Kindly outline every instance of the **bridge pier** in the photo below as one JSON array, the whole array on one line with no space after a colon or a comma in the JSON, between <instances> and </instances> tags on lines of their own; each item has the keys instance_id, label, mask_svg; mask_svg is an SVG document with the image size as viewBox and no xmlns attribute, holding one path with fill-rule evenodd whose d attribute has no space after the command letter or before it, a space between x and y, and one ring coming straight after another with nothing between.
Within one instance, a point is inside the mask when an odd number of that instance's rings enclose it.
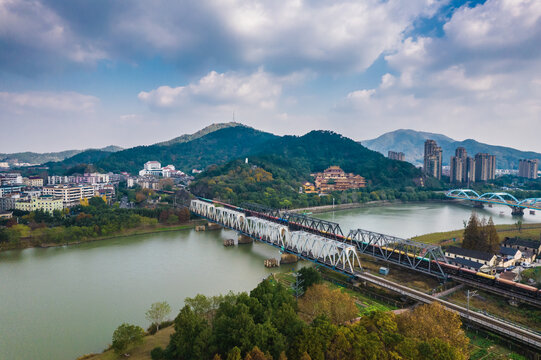
<instances>
[{"instance_id":1,"label":"bridge pier","mask_svg":"<svg viewBox=\"0 0 541 360\"><path fill-rule=\"evenodd\" d=\"M254 240L252 238L242 234L239 234L238 237L238 244L248 244L253 243Z\"/></svg>"},{"instance_id":2,"label":"bridge pier","mask_svg":"<svg viewBox=\"0 0 541 360\"><path fill-rule=\"evenodd\" d=\"M484 204L479 202L473 202L473 207L476 208L480 209L484 209Z\"/></svg>"},{"instance_id":3,"label":"bridge pier","mask_svg":"<svg viewBox=\"0 0 541 360\"><path fill-rule=\"evenodd\" d=\"M513 207L512 210L512 215L515 216L523 216L524 214L524 209L520 207Z\"/></svg>"}]
</instances>

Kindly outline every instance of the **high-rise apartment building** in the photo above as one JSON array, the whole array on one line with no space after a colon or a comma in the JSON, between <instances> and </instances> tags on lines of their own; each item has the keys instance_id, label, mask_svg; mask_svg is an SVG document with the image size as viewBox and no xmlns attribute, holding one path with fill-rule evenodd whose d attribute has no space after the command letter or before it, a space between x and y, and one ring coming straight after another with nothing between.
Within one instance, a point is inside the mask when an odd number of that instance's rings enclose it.
<instances>
[{"instance_id":1,"label":"high-rise apartment building","mask_svg":"<svg viewBox=\"0 0 541 360\"><path fill-rule=\"evenodd\" d=\"M437 144L434 140L429 139L425 141L424 154L424 161L423 172L427 175L440 179L442 174L442 149Z\"/></svg>"},{"instance_id":2,"label":"high-rise apartment building","mask_svg":"<svg viewBox=\"0 0 541 360\"><path fill-rule=\"evenodd\" d=\"M479 153L475 155L475 177L476 181L487 181L495 179L496 159L495 155L492 155L484 153Z\"/></svg>"},{"instance_id":3,"label":"high-rise apartment building","mask_svg":"<svg viewBox=\"0 0 541 360\"><path fill-rule=\"evenodd\" d=\"M402 152L388 151L388 158L394 160L405 161L405 154Z\"/></svg>"},{"instance_id":4,"label":"high-rise apartment building","mask_svg":"<svg viewBox=\"0 0 541 360\"><path fill-rule=\"evenodd\" d=\"M453 183L470 183L475 182L475 162L473 158L467 156L467 152L465 148L460 147L455 150L455 156L451 157L450 166L450 181Z\"/></svg>"},{"instance_id":5,"label":"high-rise apartment building","mask_svg":"<svg viewBox=\"0 0 541 360\"><path fill-rule=\"evenodd\" d=\"M539 160L535 159L524 159L519 161L519 177L522 177L530 179L537 179L538 175L538 168Z\"/></svg>"}]
</instances>

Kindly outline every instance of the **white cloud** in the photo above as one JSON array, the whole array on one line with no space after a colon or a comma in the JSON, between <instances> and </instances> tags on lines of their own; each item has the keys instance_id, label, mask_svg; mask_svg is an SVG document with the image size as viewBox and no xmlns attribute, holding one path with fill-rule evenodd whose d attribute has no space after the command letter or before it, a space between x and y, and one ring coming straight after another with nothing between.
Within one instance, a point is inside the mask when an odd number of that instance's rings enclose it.
<instances>
[{"instance_id":1,"label":"white cloud","mask_svg":"<svg viewBox=\"0 0 541 360\"><path fill-rule=\"evenodd\" d=\"M385 74L377 88L351 91L337 109L341 113L364 119L370 119L373 124L384 124L385 131L403 127L439 132L458 138L474 138L491 143L510 144L523 149L539 150L538 135L541 130L541 89L538 82L541 77L541 52L538 45L532 49L532 44L541 39L541 2L532 0L489 0L471 9L465 6L457 10L444 26L445 36L437 38L420 37L416 39L406 38L395 53L389 54L385 58L397 75ZM520 137L509 137L512 128L523 129ZM376 128L371 123L368 128Z\"/></svg>"},{"instance_id":2,"label":"white cloud","mask_svg":"<svg viewBox=\"0 0 541 360\"><path fill-rule=\"evenodd\" d=\"M0 92L0 107L6 112L10 111L20 113L28 111L32 112L36 111L59 112L57 113L68 112L73 112L86 113L93 112L99 104L99 99L93 96L81 94L74 92L26 92L22 93L4 92Z\"/></svg>"},{"instance_id":3,"label":"white cloud","mask_svg":"<svg viewBox=\"0 0 541 360\"><path fill-rule=\"evenodd\" d=\"M137 95L140 100L152 107L159 108L170 108L193 105L194 103L214 105L221 105L234 104L255 106L263 108L273 108L282 91L282 85L290 80L290 77L278 77L268 74L261 69L251 74L247 75L232 72L224 73L210 72L196 82L183 86L176 87L162 86L148 92L142 91Z\"/></svg>"}]
</instances>

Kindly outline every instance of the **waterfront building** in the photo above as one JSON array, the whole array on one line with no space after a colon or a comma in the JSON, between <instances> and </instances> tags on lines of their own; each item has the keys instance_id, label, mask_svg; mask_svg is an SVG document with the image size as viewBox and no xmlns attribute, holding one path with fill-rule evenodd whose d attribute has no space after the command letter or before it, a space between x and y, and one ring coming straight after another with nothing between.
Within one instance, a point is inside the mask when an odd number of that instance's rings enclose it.
<instances>
[{"instance_id":1,"label":"waterfront building","mask_svg":"<svg viewBox=\"0 0 541 360\"><path fill-rule=\"evenodd\" d=\"M95 192L93 187L89 185L77 184L59 184L57 185L47 186L43 187L43 195L50 195L56 198L61 198L65 207L71 207L79 204L82 199L90 198L94 196Z\"/></svg>"},{"instance_id":2,"label":"waterfront building","mask_svg":"<svg viewBox=\"0 0 541 360\"><path fill-rule=\"evenodd\" d=\"M346 173L338 166L332 166L320 173L315 173L310 175L316 180L314 182L315 186L320 192L339 191L362 188L366 186L366 181L364 177L351 173Z\"/></svg>"},{"instance_id":3,"label":"waterfront building","mask_svg":"<svg viewBox=\"0 0 541 360\"><path fill-rule=\"evenodd\" d=\"M434 140L429 139L425 141L424 150L424 158L423 171L426 175L441 179L442 171L442 149L437 144Z\"/></svg>"},{"instance_id":4,"label":"waterfront building","mask_svg":"<svg viewBox=\"0 0 541 360\"><path fill-rule=\"evenodd\" d=\"M388 158L394 160L405 161L405 154L402 152L388 151Z\"/></svg>"},{"instance_id":5,"label":"waterfront building","mask_svg":"<svg viewBox=\"0 0 541 360\"><path fill-rule=\"evenodd\" d=\"M62 210L64 206L61 198L56 198L51 195L44 195L44 196L32 198L28 200L20 200L16 201L15 205L15 209L18 210L31 212L40 210L52 214L56 210Z\"/></svg>"},{"instance_id":6,"label":"waterfront building","mask_svg":"<svg viewBox=\"0 0 541 360\"><path fill-rule=\"evenodd\" d=\"M537 159L524 159L519 161L519 171L518 176L530 179L537 179L538 175L538 166L539 160Z\"/></svg>"},{"instance_id":7,"label":"waterfront building","mask_svg":"<svg viewBox=\"0 0 541 360\"><path fill-rule=\"evenodd\" d=\"M450 181L453 183L471 183L475 182L475 160L472 158L467 156L467 152L465 148L461 147L458 147L455 152L455 156L452 156L450 162Z\"/></svg>"},{"instance_id":8,"label":"waterfront building","mask_svg":"<svg viewBox=\"0 0 541 360\"><path fill-rule=\"evenodd\" d=\"M475 181L487 181L495 179L496 159L495 155L491 155L486 153L479 153L475 155Z\"/></svg>"}]
</instances>

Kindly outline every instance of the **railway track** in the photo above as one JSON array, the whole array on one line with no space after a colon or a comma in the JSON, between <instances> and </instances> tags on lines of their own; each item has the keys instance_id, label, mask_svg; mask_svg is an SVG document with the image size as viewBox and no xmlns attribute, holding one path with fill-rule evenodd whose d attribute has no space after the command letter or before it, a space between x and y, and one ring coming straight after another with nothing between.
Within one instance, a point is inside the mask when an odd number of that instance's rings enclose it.
<instances>
[{"instance_id":1,"label":"railway track","mask_svg":"<svg viewBox=\"0 0 541 360\"><path fill-rule=\"evenodd\" d=\"M361 273L356 272L354 276L359 280L366 281L408 297L414 300L424 303L431 303L435 301L439 302L448 309L457 313L465 320L496 333L513 339L521 343L526 344L535 349L541 352L541 335L529 330L501 320L477 312L469 311L465 308L460 306L424 293L373 275L369 274L365 272Z\"/></svg>"}]
</instances>

